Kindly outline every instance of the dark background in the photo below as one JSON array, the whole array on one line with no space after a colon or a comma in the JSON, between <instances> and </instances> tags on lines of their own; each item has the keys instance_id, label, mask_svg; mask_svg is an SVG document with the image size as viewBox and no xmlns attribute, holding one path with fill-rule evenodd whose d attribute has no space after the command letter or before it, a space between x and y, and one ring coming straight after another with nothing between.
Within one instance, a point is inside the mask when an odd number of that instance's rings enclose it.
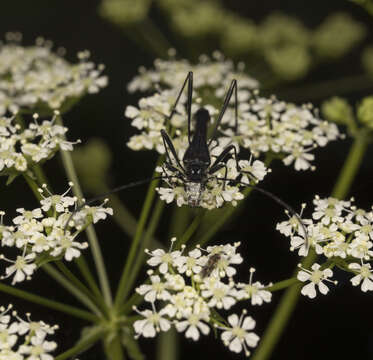
<instances>
[{"instance_id":1,"label":"dark background","mask_svg":"<svg viewBox=\"0 0 373 360\"><path fill-rule=\"evenodd\" d=\"M24 45L31 44L39 35L52 40L58 46L66 47L68 60L75 61L75 52L89 48L94 62L105 64L110 86L95 95L87 96L65 116L65 123L69 128L70 139L80 138L84 142L92 137L100 137L108 143L113 154L112 180L116 185L150 176L152 172L156 155L149 152L131 152L125 145L128 138L135 132L123 115L125 106L136 103L141 94L129 95L126 91L126 84L136 73L140 65L151 66L154 58L147 52L128 40L122 31L98 16L96 10L98 1L78 0L53 1L49 0L19 1L3 1L0 5L0 38L8 31L21 31L24 36ZM371 293L363 294L360 289L350 286L349 277L338 277L339 285L332 288L327 296L318 295L315 300L302 298L273 356L272 360L285 359L373 359L373 298ZM242 215L236 220L227 225L215 238L217 243L242 241L241 251L245 259L245 265L257 268L257 279L263 282L278 281L290 276L298 260L297 254L289 253L287 240L274 230L275 223L283 218L282 211L265 198L255 194L250 198ZM317 171L301 173L277 163L272 166L273 172L262 185L296 207L302 202L310 202L315 194L322 196L329 195L346 156L351 141L348 139L329 144L326 148L316 151ZM373 19L362 9L346 1L280 1L265 0L260 2L226 1L226 6L257 22L276 9L297 17L310 28L316 26L329 14L341 9L348 12L357 20L364 22L370 31ZM2 294L1 305L12 301L21 313L31 311L34 319L61 325L57 337L60 352L74 344L84 323L75 319ZM98 232L113 286L117 283L129 242L116 226L107 222L98 226ZM181 338L182 350L180 359L187 359L191 357L237 359L241 356L232 354L211 336L197 343ZM1 209L9 209L10 216L17 207L34 207L38 205L20 178L11 188L5 189L5 179L0 179ZM370 159L373 154L370 149L352 187L350 194L355 196L357 206L368 209L372 206L372 167ZM305 82L325 79L357 73L358 49L354 53L343 59L337 65L323 66L308 76ZM74 304L75 300L68 295L42 272L38 271L30 284L24 284L22 288ZM260 335L265 329L280 297L280 293L274 293L272 304L250 309L257 322L256 332ZM66 182L59 163L51 160L45 167L56 191L64 191ZM139 214L146 187L119 195L134 214ZM99 345L78 358L82 360L104 359ZM166 240L168 216L173 208L168 206L157 236ZM142 340L141 344L149 359L153 359L155 340ZM370 94L368 90L346 94L352 104ZM167 31L165 20L154 10L151 15L154 21ZM183 54L182 44L174 43L170 33L170 40L179 53ZM372 40L371 32L366 43Z\"/></svg>"}]
</instances>

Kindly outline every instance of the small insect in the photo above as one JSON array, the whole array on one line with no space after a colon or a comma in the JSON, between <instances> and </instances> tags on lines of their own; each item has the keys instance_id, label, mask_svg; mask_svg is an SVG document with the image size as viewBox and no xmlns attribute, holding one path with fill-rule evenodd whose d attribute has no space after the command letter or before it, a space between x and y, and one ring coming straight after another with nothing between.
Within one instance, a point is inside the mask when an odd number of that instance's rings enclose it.
<instances>
[{"instance_id":1,"label":"small insect","mask_svg":"<svg viewBox=\"0 0 373 360\"><path fill-rule=\"evenodd\" d=\"M196 207L200 206L203 193L206 189L206 185L208 181L214 179L219 182L249 187L263 194L279 204L296 217L304 232L307 241L307 231L299 215L291 207L278 197L270 192L252 184L240 181L240 176L235 179L227 178L228 169L227 162L231 158L235 160L237 172L241 174L249 174L250 178L257 179L254 175L249 172L244 172L239 168L236 148L234 144L227 145L215 159L211 162L210 147L217 135L220 124L233 96L234 96L234 132L237 132L238 120L237 80L232 80L214 127L211 138L207 140L208 126L210 122L210 115L207 109L202 107L194 114L195 124L192 136L191 126L192 114L191 115L193 88L193 72L189 72L179 92L170 114L167 118L168 124L176 112L177 107L185 88L187 87L187 99L186 103L188 134L188 146L181 161L178 156L176 150L170 137L164 129L160 130L165 150L166 159L162 165L163 175L138 181L123 185L113 189L108 193L85 202L82 206L78 207L70 217L68 223L72 218L75 212L79 211L82 207L100 199L113 193L138 186L155 180L160 179L168 181L172 184L172 181L179 180L183 183L188 205L192 207ZM225 169L225 177L219 177L215 175L220 169Z\"/></svg>"},{"instance_id":2,"label":"small insect","mask_svg":"<svg viewBox=\"0 0 373 360\"><path fill-rule=\"evenodd\" d=\"M218 263L221 259L222 257L221 253L216 253L209 256L207 262L203 267L201 270L200 275L202 279L203 279L210 276L211 274L215 269Z\"/></svg>"}]
</instances>

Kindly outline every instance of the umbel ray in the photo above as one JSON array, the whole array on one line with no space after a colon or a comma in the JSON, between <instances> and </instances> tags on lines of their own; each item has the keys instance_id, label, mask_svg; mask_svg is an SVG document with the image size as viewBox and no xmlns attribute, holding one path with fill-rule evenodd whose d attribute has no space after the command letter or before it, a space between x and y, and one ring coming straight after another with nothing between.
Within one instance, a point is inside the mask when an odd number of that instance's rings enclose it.
<instances>
[{"instance_id":1,"label":"umbel ray","mask_svg":"<svg viewBox=\"0 0 373 360\"><path fill-rule=\"evenodd\" d=\"M239 167L236 147L232 144L227 145L212 161L210 156L213 143L216 139L219 127L232 98L234 98L234 132L237 132L238 120L237 81L232 80L213 129L211 139L207 137L210 115L207 109L203 107L199 108L194 115L195 124L193 134L191 128L192 116L191 112L193 89L193 73L189 72L179 92L170 114L166 119L169 123L174 115L185 88L187 88L187 99L186 103L188 134L188 146L182 159L180 159L170 137L164 129L160 130L163 141L166 159L162 165L163 171L162 175L133 182L114 188L109 192L86 201L72 213L66 225L66 229L76 212L82 209L83 207L114 193L141 185L159 179L166 181L170 186L174 180L182 183L186 194L187 204L192 207L200 206L202 197L208 182L213 179L219 182L223 182L223 187L227 184L251 188L261 193L284 208L298 220L299 224L303 230L307 245L308 243L307 231L300 217L291 206L272 193L255 185L241 181L242 175L246 174L256 181L255 176L249 172L242 171ZM235 179L227 178L227 162L230 158L234 160L238 175ZM225 176L219 177L215 174L223 169Z\"/></svg>"}]
</instances>

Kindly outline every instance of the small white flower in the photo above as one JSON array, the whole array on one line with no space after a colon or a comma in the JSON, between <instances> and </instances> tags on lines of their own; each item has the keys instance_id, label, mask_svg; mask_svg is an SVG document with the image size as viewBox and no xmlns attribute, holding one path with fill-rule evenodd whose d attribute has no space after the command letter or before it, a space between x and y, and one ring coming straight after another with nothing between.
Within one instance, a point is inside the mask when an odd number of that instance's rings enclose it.
<instances>
[{"instance_id":1,"label":"small white flower","mask_svg":"<svg viewBox=\"0 0 373 360\"><path fill-rule=\"evenodd\" d=\"M207 305L202 302L198 302L194 304L193 309L188 308L183 311L183 317L187 320L178 321L175 325L178 332L185 332L185 336L192 339L195 341L199 340L200 332L204 335L209 334L210 330L209 326L204 323L208 322L210 318L210 313Z\"/></svg>"},{"instance_id":2,"label":"small white flower","mask_svg":"<svg viewBox=\"0 0 373 360\"><path fill-rule=\"evenodd\" d=\"M327 294L329 290L327 286L325 285L323 281L327 281L332 282L336 285L336 282L329 279L327 279L333 276L333 271L328 268L320 271L320 265L316 263L311 266L312 271L302 268L303 269L297 273L297 279L303 282L311 281L310 283L304 286L301 291L302 294L312 299L316 297L316 291L315 287L318 286L319 291L323 294Z\"/></svg>"},{"instance_id":3,"label":"small white flower","mask_svg":"<svg viewBox=\"0 0 373 360\"><path fill-rule=\"evenodd\" d=\"M57 345L54 341L47 341L42 338L37 337L32 335L30 342L32 343L29 345L21 345L19 349L20 354L30 355L26 358L29 360L53 360L54 356L48 354L56 349Z\"/></svg>"},{"instance_id":4,"label":"small white flower","mask_svg":"<svg viewBox=\"0 0 373 360\"><path fill-rule=\"evenodd\" d=\"M243 311L239 319L237 314L233 314L228 317L228 321L231 326L226 328L218 327L221 329L226 330L221 334L221 338L224 343L232 352L239 353L244 350L246 356L250 356L250 352L247 347L256 347L259 340L259 338L255 333L250 331L254 329L255 325L255 321L252 317L248 316L244 317L247 311Z\"/></svg>"},{"instance_id":5,"label":"small white flower","mask_svg":"<svg viewBox=\"0 0 373 360\"><path fill-rule=\"evenodd\" d=\"M172 238L171 241L171 246L169 252L166 252L162 249L157 249L153 251L146 251L147 254L151 256L151 257L147 262L149 265L154 267L159 266L159 270L161 274L163 274L167 273L169 266L173 265L175 260L181 256L181 252L179 251L175 251L171 252L172 246L172 245L176 239L177 238Z\"/></svg>"},{"instance_id":6,"label":"small white flower","mask_svg":"<svg viewBox=\"0 0 373 360\"><path fill-rule=\"evenodd\" d=\"M264 290L265 286L258 281L254 283L252 281L255 270L254 268L250 268L250 277L249 284L242 283L238 283L237 287L239 288L236 295L238 299L251 299L251 305L262 305L264 302L267 303L271 302L272 295L270 291Z\"/></svg>"},{"instance_id":7,"label":"small white flower","mask_svg":"<svg viewBox=\"0 0 373 360\"><path fill-rule=\"evenodd\" d=\"M361 288L362 292L373 291L373 273L371 269L371 265L369 264L364 264L352 263L350 264L349 265L349 269L353 270L353 271L358 274L352 278L351 281L353 286L359 286L361 283Z\"/></svg>"},{"instance_id":8,"label":"small white flower","mask_svg":"<svg viewBox=\"0 0 373 360\"><path fill-rule=\"evenodd\" d=\"M7 259L3 254L1 258L9 262L14 264L6 268L6 275L1 278L4 279L14 275L12 282L13 286L15 283L24 281L25 279L29 279L33 273L36 269L36 264L32 262L34 261L36 256L34 252L27 255L25 254L26 246L22 256L17 256L15 261Z\"/></svg>"},{"instance_id":9,"label":"small white flower","mask_svg":"<svg viewBox=\"0 0 373 360\"><path fill-rule=\"evenodd\" d=\"M80 256L80 250L85 249L89 246L87 242L80 243L74 240L74 237L70 236L68 232L64 235L62 234L58 236L56 244L51 254L53 256L58 256L63 253L65 260L69 261ZM54 238L53 233L48 237L51 241Z\"/></svg>"},{"instance_id":10,"label":"small white flower","mask_svg":"<svg viewBox=\"0 0 373 360\"><path fill-rule=\"evenodd\" d=\"M185 272L187 276L191 276L193 273L197 274L201 271L202 267L201 257L202 253L199 249L194 249L188 253L188 256L181 256L177 259L175 260L175 264L176 264L178 268L178 272L182 274L183 273Z\"/></svg>"},{"instance_id":11,"label":"small white flower","mask_svg":"<svg viewBox=\"0 0 373 360\"><path fill-rule=\"evenodd\" d=\"M230 309L236 302L235 296L236 292L232 285L233 284L228 285L223 283L219 281L212 283L206 280L203 285L201 285L202 290L201 294L203 298L205 298L209 307L215 307L219 309L223 308L226 310Z\"/></svg>"},{"instance_id":12,"label":"small white flower","mask_svg":"<svg viewBox=\"0 0 373 360\"><path fill-rule=\"evenodd\" d=\"M151 284L151 285L144 284L137 288L136 290L140 295L144 296L145 301L147 301L153 303L158 299L162 300L166 300L170 299L171 295L170 294L166 289L166 283L162 283L161 278L157 275L153 275L155 276L150 276Z\"/></svg>"},{"instance_id":13,"label":"small white flower","mask_svg":"<svg viewBox=\"0 0 373 360\"><path fill-rule=\"evenodd\" d=\"M154 304L152 304L153 310L145 309L147 310L140 311L134 308L135 311L144 317L144 319L135 321L133 325L137 337L141 336L148 337L155 337L158 332L163 331L168 331L171 326L170 322L163 316L166 312L163 308L160 312L155 312Z\"/></svg>"}]
</instances>

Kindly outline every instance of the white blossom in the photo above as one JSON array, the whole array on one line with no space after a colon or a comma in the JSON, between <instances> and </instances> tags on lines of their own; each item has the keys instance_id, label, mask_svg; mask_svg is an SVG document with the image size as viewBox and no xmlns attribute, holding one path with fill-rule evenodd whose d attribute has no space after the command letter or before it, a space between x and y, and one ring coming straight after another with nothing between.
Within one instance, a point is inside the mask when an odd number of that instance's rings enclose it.
<instances>
[{"instance_id":1,"label":"white blossom","mask_svg":"<svg viewBox=\"0 0 373 360\"><path fill-rule=\"evenodd\" d=\"M311 266L312 271L302 268L303 269L297 273L297 279L303 282L309 281L308 285L303 286L301 292L303 295L307 296L312 299L316 297L316 285L321 293L325 295L330 291L323 281L327 281L337 284L328 278L333 277L333 272L331 269L327 268L323 270L320 270L320 265L316 263Z\"/></svg>"},{"instance_id":2,"label":"white blossom","mask_svg":"<svg viewBox=\"0 0 373 360\"><path fill-rule=\"evenodd\" d=\"M4 212L0 212L0 237L3 250L7 247L14 248L23 253L12 259L1 253L0 258L10 264L5 270L5 274L2 279L12 277L12 285L30 278L44 259L50 260L63 258L68 261L81 256L81 250L88 248L88 243L79 241L77 237L84 227L95 221L106 218L107 214L112 214L112 209L104 208L104 204L94 207L87 207L76 212L77 198L66 195L71 189L72 183L69 188L63 195L51 194L45 185L39 189L42 198L40 202L41 207L31 210L22 208L16 209L19 214L13 220L13 225L7 226L3 224ZM75 221L75 217L79 219L79 223ZM72 217L74 221L69 221Z\"/></svg>"},{"instance_id":3,"label":"white blossom","mask_svg":"<svg viewBox=\"0 0 373 360\"><path fill-rule=\"evenodd\" d=\"M154 310L156 309L151 310L147 309L142 311L137 310L137 308L134 308L138 313L144 317L144 319L135 321L133 325L137 337L141 336L148 337L155 337L156 334L161 331L168 331L171 326L170 322L163 316L165 314L165 310L163 308L159 313Z\"/></svg>"},{"instance_id":4,"label":"white blossom","mask_svg":"<svg viewBox=\"0 0 373 360\"><path fill-rule=\"evenodd\" d=\"M363 292L372 291L373 291L373 273L371 269L371 265L369 264L364 264L353 263L349 264L349 269L350 269L357 273L351 280L351 282L353 286L357 286L361 285L361 289Z\"/></svg>"},{"instance_id":5,"label":"white blossom","mask_svg":"<svg viewBox=\"0 0 373 360\"><path fill-rule=\"evenodd\" d=\"M259 340L259 338L254 332L250 331L253 330L255 326L255 320L250 316L244 316L246 314L245 310L239 318L237 314L233 314L228 317L228 321L231 327L227 327L225 331L221 334L221 338L224 343L232 352L239 353L244 350L246 356L250 356L250 352L247 347L256 347Z\"/></svg>"},{"instance_id":6,"label":"white blossom","mask_svg":"<svg viewBox=\"0 0 373 360\"><path fill-rule=\"evenodd\" d=\"M23 46L18 42L6 42L0 46L0 115L4 115L7 111L16 112L20 109L34 109L41 104L50 109L59 109L68 103L71 99L81 97L87 93L94 93L107 85L107 78L102 75L103 65L97 66L89 60L89 51L78 53L79 62L75 64L70 63L52 50L51 42L38 38L33 46ZM0 134L6 132L0 128ZM30 151L32 146L27 145Z\"/></svg>"}]
</instances>

